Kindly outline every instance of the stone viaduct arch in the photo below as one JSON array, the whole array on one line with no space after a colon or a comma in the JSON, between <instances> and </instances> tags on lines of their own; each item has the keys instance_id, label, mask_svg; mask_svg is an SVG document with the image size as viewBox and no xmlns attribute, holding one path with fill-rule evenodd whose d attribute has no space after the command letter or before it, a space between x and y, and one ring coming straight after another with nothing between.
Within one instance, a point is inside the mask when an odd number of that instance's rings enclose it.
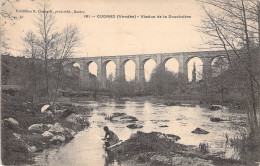
<instances>
[{"instance_id":1,"label":"stone viaduct arch","mask_svg":"<svg viewBox=\"0 0 260 166\"><path fill-rule=\"evenodd\" d=\"M89 75L89 64L94 61L97 65L97 78L100 83L101 88L105 86L106 74L106 66L108 62L113 61L116 65L116 78L125 78L125 72L124 65L128 60L132 60L136 65L135 72L135 82L143 86L145 81L144 70L144 65L147 60L152 59L158 64L156 65L163 64L163 67L169 58L174 58L178 61L179 65L179 73L183 73L188 80L188 67L187 65L190 59L197 57L201 59L203 63L203 68L202 79L208 81L211 77L211 63L214 58L220 56L224 56L226 55L225 51L204 51L202 52L190 52L168 53L151 54L131 55L109 56L95 57L91 57L73 58L69 59L69 63L70 62L80 63L80 86L87 86L87 82Z\"/></svg>"}]
</instances>

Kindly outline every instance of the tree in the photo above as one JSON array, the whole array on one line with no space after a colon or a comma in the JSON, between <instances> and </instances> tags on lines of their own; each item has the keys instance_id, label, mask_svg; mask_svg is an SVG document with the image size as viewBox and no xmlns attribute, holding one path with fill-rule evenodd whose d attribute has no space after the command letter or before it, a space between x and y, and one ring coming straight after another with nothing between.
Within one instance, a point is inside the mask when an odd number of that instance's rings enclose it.
<instances>
[{"instance_id":1,"label":"tree","mask_svg":"<svg viewBox=\"0 0 260 166\"><path fill-rule=\"evenodd\" d=\"M58 90L61 86L62 79L67 77L64 72L65 71L64 66L66 61L75 54L75 48L80 46L80 35L77 27L72 25L67 25L60 33L53 28L56 22L55 18L50 10L50 5L48 0L44 0L37 4L40 11L35 20L34 23L37 29L36 33L28 32L24 39L25 43L25 53L31 58L32 62L32 72L37 71L38 63L36 67L35 63L36 61L40 64L44 64L45 84L45 97L47 96L48 101L52 101L54 107L57 96ZM34 87L36 87L36 73L33 73Z\"/></svg>"},{"instance_id":2,"label":"tree","mask_svg":"<svg viewBox=\"0 0 260 166\"><path fill-rule=\"evenodd\" d=\"M226 71L229 69L229 65L227 59L223 57L217 57L212 63L212 79L211 84L212 92L212 96L219 93L220 91L221 95L221 100L223 106L224 98L224 94L227 88L229 83L227 75L228 75Z\"/></svg>"},{"instance_id":3,"label":"tree","mask_svg":"<svg viewBox=\"0 0 260 166\"><path fill-rule=\"evenodd\" d=\"M67 25L64 29L61 34L59 34L56 40L55 47L54 61L55 67L55 74L56 72L55 81L55 90L53 95L53 103L55 103L58 91L59 85L60 87L61 75L62 74L61 72L64 64L68 59L69 58L73 56L75 52L75 48L80 46L80 39L79 32L76 26L71 25Z\"/></svg>"},{"instance_id":4,"label":"tree","mask_svg":"<svg viewBox=\"0 0 260 166\"><path fill-rule=\"evenodd\" d=\"M106 89L109 91L114 91L114 86L115 82L114 84L114 78L112 73L111 72L106 80Z\"/></svg>"},{"instance_id":5,"label":"tree","mask_svg":"<svg viewBox=\"0 0 260 166\"><path fill-rule=\"evenodd\" d=\"M32 89L33 97L33 108L35 107L37 95L37 79L36 66L36 62L38 50L39 49L36 43L36 38L35 33L34 35L32 31L29 31L23 39L23 40L25 43L25 53L31 60L32 66L31 64L32 77L29 78L32 78L33 90Z\"/></svg>"},{"instance_id":6,"label":"tree","mask_svg":"<svg viewBox=\"0 0 260 166\"><path fill-rule=\"evenodd\" d=\"M258 129L257 108L259 111L259 93L260 95L259 86L259 77L256 69L258 68L256 62L260 62L255 59L258 55L259 57L259 52L255 54L256 46L259 46L260 32L259 26L260 22L260 18L259 2L256 0L209 0L201 0L206 16L202 21L203 25L199 27L199 31L207 35L212 39L206 44L210 44L214 48L220 48L225 50L226 54L226 58L228 59L230 66L230 71L232 72L232 76L237 78L235 80L240 80L244 87L241 89L246 89L248 105L248 118L250 126L250 131L253 136ZM242 66L245 72L241 71ZM237 72L239 68L241 72ZM243 79L238 78L242 77Z\"/></svg>"},{"instance_id":7,"label":"tree","mask_svg":"<svg viewBox=\"0 0 260 166\"><path fill-rule=\"evenodd\" d=\"M184 77L180 74L178 75L171 72L167 70L166 71L162 65L160 65L156 67L152 73L149 85L154 94L159 95L170 94L177 93L183 88L181 87L185 85L185 82Z\"/></svg>"},{"instance_id":8,"label":"tree","mask_svg":"<svg viewBox=\"0 0 260 166\"><path fill-rule=\"evenodd\" d=\"M40 54L45 64L45 73L46 87L46 91L48 95L49 100L50 99L49 78L49 61L50 57L53 57L55 52L55 47L56 41L59 36L58 32L54 32L55 17L49 11L50 6L48 0L43 0L42 2L38 3L39 9L43 12L40 12L38 16L34 22L38 29L38 32L39 36L37 36L38 40L37 39L37 43L40 49Z\"/></svg>"},{"instance_id":9,"label":"tree","mask_svg":"<svg viewBox=\"0 0 260 166\"><path fill-rule=\"evenodd\" d=\"M7 50L10 49L9 42L10 39L7 36L5 28L6 25L11 25L11 26L15 25L15 23L14 21L18 19L18 18L17 14L14 14L16 9L15 5L16 5L17 0L4 0L1 2L1 6L0 15L2 20L1 23L1 28L0 32L1 40L1 51L3 52L1 53L9 51Z\"/></svg>"},{"instance_id":10,"label":"tree","mask_svg":"<svg viewBox=\"0 0 260 166\"><path fill-rule=\"evenodd\" d=\"M196 82L196 68L195 61L193 65L192 76L192 82Z\"/></svg>"}]
</instances>

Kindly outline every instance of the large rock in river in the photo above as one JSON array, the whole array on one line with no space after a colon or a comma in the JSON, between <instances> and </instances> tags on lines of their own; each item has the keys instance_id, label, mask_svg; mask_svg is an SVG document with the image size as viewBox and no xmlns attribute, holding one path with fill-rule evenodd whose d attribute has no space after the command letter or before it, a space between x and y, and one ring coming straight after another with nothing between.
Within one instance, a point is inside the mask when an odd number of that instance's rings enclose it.
<instances>
[{"instance_id":1,"label":"large rock in river","mask_svg":"<svg viewBox=\"0 0 260 166\"><path fill-rule=\"evenodd\" d=\"M131 129L134 129L143 128L143 126L138 124L131 124L129 125L125 126L129 128Z\"/></svg>"},{"instance_id":2,"label":"large rock in river","mask_svg":"<svg viewBox=\"0 0 260 166\"><path fill-rule=\"evenodd\" d=\"M139 120L136 118L136 117L128 115L124 115L126 116L119 117L115 117L110 120L113 121L125 123L128 122L134 122Z\"/></svg>"},{"instance_id":3,"label":"large rock in river","mask_svg":"<svg viewBox=\"0 0 260 166\"><path fill-rule=\"evenodd\" d=\"M229 120L225 120L217 117L211 117L210 120L212 122L218 122L223 121L227 121Z\"/></svg>"},{"instance_id":4,"label":"large rock in river","mask_svg":"<svg viewBox=\"0 0 260 166\"><path fill-rule=\"evenodd\" d=\"M208 134L209 132L205 130L200 128L196 128L196 129L191 132L191 133L198 134Z\"/></svg>"},{"instance_id":5,"label":"large rock in river","mask_svg":"<svg viewBox=\"0 0 260 166\"><path fill-rule=\"evenodd\" d=\"M216 111L214 110L218 110L222 109L222 106L218 105L212 105L208 108L210 109Z\"/></svg>"},{"instance_id":6,"label":"large rock in river","mask_svg":"<svg viewBox=\"0 0 260 166\"><path fill-rule=\"evenodd\" d=\"M125 113L112 113L112 115L108 115L108 116L104 118L107 120L112 120L113 118L125 116L128 114Z\"/></svg>"},{"instance_id":7,"label":"large rock in river","mask_svg":"<svg viewBox=\"0 0 260 166\"><path fill-rule=\"evenodd\" d=\"M135 117L130 115L128 115L124 113L113 113L112 115L105 118L106 120L110 120L114 122L120 122L124 123L129 122L134 122L139 120Z\"/></svg>"},{"instance_id":8,"label":"large rock in river","mask_svg":"<svg viewBox=\"0 0 260 166\"><path fill-rule=\"evenodd\" d=\"M118 117L128 115L125 113L112 113L112 117Z\"/></svg>"},{"instance_id":9,"label":"large rock in river","mask_svg":"<svg viewBox=\"0 0 260 166\"><path fill-rule=\"evenodd\" d=\"M163 128L164 127L170 127L167 125L162 125L158 126Z\"/></svg>"}]
</instances>

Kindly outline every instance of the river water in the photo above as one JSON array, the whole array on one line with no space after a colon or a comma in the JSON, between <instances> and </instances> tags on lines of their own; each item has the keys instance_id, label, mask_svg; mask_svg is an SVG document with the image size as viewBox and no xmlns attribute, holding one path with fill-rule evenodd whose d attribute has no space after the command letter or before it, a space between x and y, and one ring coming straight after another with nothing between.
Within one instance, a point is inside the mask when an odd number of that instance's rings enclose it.
<instances>
[{"instance_id":1,"label":"river water","mask_svg":"<svg viewBox=\"0 0 260 166\"><path fill-rule=\"evenodd\" d=\"M178 143L197 146L201 143L208 143L209 147L210 153L215 153L222 154L222 157L237 159L239 156L234 149L226 145L226 135L232 137L240 132L235 129L231 122L227 121L219 122L210 122L210 116L219 117L225 119L230 119L233 121L239 121L245 117L245 114L232 113L225 107L221 110L213 111L197 106L183 105L185 106L166 106L162 104L154 103L149 101L119 100L112 99L97 101L86 101L86 99L65 99L69 102L71 102L77 105L94 107L94 110L90 113L89 122L91 123L90 127L78 133L72 141L58 148L48 149L38 154L35 158L36 165L85 165L93 166L114 165L121 165L119 161L118 162L108 157L103 146L104 142L101 140L104 136L103 126L107 126L118 135L121 140L125 140L138 131L148 132L155 131L170 134L174 134L180 136L181 138ZM125 126L130 123L116 123L105 120L105 116L115 112L122 112L137 117L139 121L136 123L143 125L143 128L139 129L130 129ZM198 127L207 130L209 134L204 135L190 133ZM169 127L159 127L166 124Z\"/></svg>"}]
</instances>

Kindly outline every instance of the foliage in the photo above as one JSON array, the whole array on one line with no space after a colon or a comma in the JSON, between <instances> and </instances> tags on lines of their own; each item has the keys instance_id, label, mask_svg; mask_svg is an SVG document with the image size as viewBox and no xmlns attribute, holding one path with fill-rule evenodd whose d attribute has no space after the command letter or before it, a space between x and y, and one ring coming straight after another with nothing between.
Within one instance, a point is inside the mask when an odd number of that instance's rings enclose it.
<instances>
[{"instance_id":1,"label":"foliage","mask_svg":"<svg viewBox=\"0 0 260 166\"><path fill-rule=\"evenodd\" d=\"M161 65L159 65L159 66L155 68L151 76L150 82L148 84L149 88L147 90L152 92L157 95L170 94L179 94L183 92L186 83L184 78L183 75L179 74L174 74L169 71L165 70L163 66Z\"/></svg>"},{"instance_id":2,"label":"foliage","mask_svg":"<svg viewBox=\"0 0 260 166\"><path fill-rule=\"evenodd\" d=\"M114 81L114 84L115 82L114 87L116 89L112 90L115 92L116 96L135 96L135 89L137 88L135 82L136 81L129 81L129 82L127 81L123 78L119 78Z\"/></svg>"}]
</instances>

